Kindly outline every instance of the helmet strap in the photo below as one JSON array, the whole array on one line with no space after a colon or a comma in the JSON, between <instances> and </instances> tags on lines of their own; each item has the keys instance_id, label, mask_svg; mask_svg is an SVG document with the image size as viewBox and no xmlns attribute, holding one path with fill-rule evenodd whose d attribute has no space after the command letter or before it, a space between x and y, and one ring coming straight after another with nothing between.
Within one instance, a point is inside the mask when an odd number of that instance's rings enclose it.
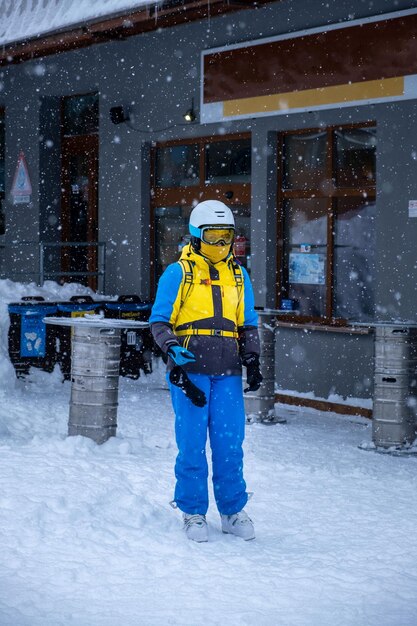
<instances>
[{"instance_id":1,"label":"helmet strap","mask_svg":"<svg viewBox=\"0 0 417 626\"><path fill-rule=\"evenodd\" d=\"M191 236L191 244L193 249L197 252L199 252L201 247L201 239L197 238L199 237Z\"/></svg>"}]
</instances>

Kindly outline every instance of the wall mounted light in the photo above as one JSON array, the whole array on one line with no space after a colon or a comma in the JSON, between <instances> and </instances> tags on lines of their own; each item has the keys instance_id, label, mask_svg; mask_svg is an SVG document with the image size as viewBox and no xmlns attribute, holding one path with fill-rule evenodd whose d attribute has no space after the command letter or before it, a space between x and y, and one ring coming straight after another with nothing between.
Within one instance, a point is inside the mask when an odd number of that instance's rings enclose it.
<instances>
[{"instance_id":1,"label":"wall mounted light","mask_svg":"<svg viewBox=\"0 0 417 626\"><path fill-rule=\"evenodd\" d=\"M184 120L188 123L193 122L196 120L196 114L194 108L194 98L192 98L191 105L191 106L183 115Z\"/></svg>"}]
</instances>

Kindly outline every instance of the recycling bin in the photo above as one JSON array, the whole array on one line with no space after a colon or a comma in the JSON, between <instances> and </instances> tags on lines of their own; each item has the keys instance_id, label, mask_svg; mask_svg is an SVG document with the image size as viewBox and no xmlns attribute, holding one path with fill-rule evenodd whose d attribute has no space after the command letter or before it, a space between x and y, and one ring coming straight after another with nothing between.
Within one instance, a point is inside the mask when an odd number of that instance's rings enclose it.
<instances>
[{"instance_id":1,"label":"recycling bin","mask_svg":"<svg viewBox=\"0 0 417 626\"><path fill-rule=\"evenodd\" d=\"M68 302L57 302L57 313L58 317L68 317L75 318L82 317L88 314L92 315L97 314L102 306L99 302L94 301L92 297L88 295L76 295L71 297ZM70 380L71 376L71 337L72 329L68 326L63 326L56 329L57 337L57 357L64 380Z\"/></svg>"},{"instance_id":2,"label":"recycling bin","mask_svg":"<svg viewBox=\"0 0 417 626\"><path fill-rule=\"evenodd\" d=\"M146 374L152 373L152 361L153 341L149 327L141 329L123 329L121 335L121 344L120 375L134 379L139 378L141 369ZM115 319L141 321L148 321L150 316L152 305L152 301L142 301L138 295L120 295L116 301L105 301L104 310L105 317Z\"/></svg>"},{"instance_id":3,"label":"recycling bin","mask_svg":"<svg viewBox=\"0 0 417 626\"><path fill-rule=\"evenodd\" d=\"M18 378L23 378L28 375L31 367L39 368L49 372L53 371L56 360L56 335L53 328L45 326L43 318L56 314L57 310L56 303L45 301L41 296L31 297L22 297L22 301L8 304L8 309L10 320L10 325L8 335L8 347L10 359L13 365Z\"/></svg>"}]
</instances>

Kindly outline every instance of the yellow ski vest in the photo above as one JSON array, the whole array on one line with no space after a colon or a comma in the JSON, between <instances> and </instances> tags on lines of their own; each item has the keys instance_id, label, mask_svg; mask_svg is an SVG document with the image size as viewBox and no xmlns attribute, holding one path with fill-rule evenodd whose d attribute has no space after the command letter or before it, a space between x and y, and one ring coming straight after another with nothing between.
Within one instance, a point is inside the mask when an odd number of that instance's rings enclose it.
<instances>
[{"instance_id":1,"label":"yellow ski vest","mask_svg":"<svg viewBox=\"0 0 417 626\"><path fill-rule=\"evenodd\" d=\"M204 329L224 331L224 336L233 336L237 338L237 331L244 323L243 278L241 267L234 261L232 254L225 260L214 265L193 250L190 243L183 250L179 261L183 272L183 280L174 303L170 321L175 334L181 335L192 334L184 331L192 329Z\"/></svg>"}]
</instances>

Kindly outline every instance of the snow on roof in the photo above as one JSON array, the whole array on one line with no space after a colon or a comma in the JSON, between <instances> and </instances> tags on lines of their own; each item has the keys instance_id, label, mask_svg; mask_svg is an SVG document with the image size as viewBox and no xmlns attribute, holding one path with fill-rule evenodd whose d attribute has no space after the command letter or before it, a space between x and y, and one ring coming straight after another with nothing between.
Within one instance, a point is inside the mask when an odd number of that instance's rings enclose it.
<instances>
[{"instance_id":1,"label":"snow on roof","mask_svg":"<svg viewBox=\"0 0 417 626\"><path fill-rule=\"evenodd\" d=\"M87 22L95 21L106 16L119 14L145 6L158 4L158 0L0 0L0 46L40 36Z\"/></svg>"}]
</instances>

